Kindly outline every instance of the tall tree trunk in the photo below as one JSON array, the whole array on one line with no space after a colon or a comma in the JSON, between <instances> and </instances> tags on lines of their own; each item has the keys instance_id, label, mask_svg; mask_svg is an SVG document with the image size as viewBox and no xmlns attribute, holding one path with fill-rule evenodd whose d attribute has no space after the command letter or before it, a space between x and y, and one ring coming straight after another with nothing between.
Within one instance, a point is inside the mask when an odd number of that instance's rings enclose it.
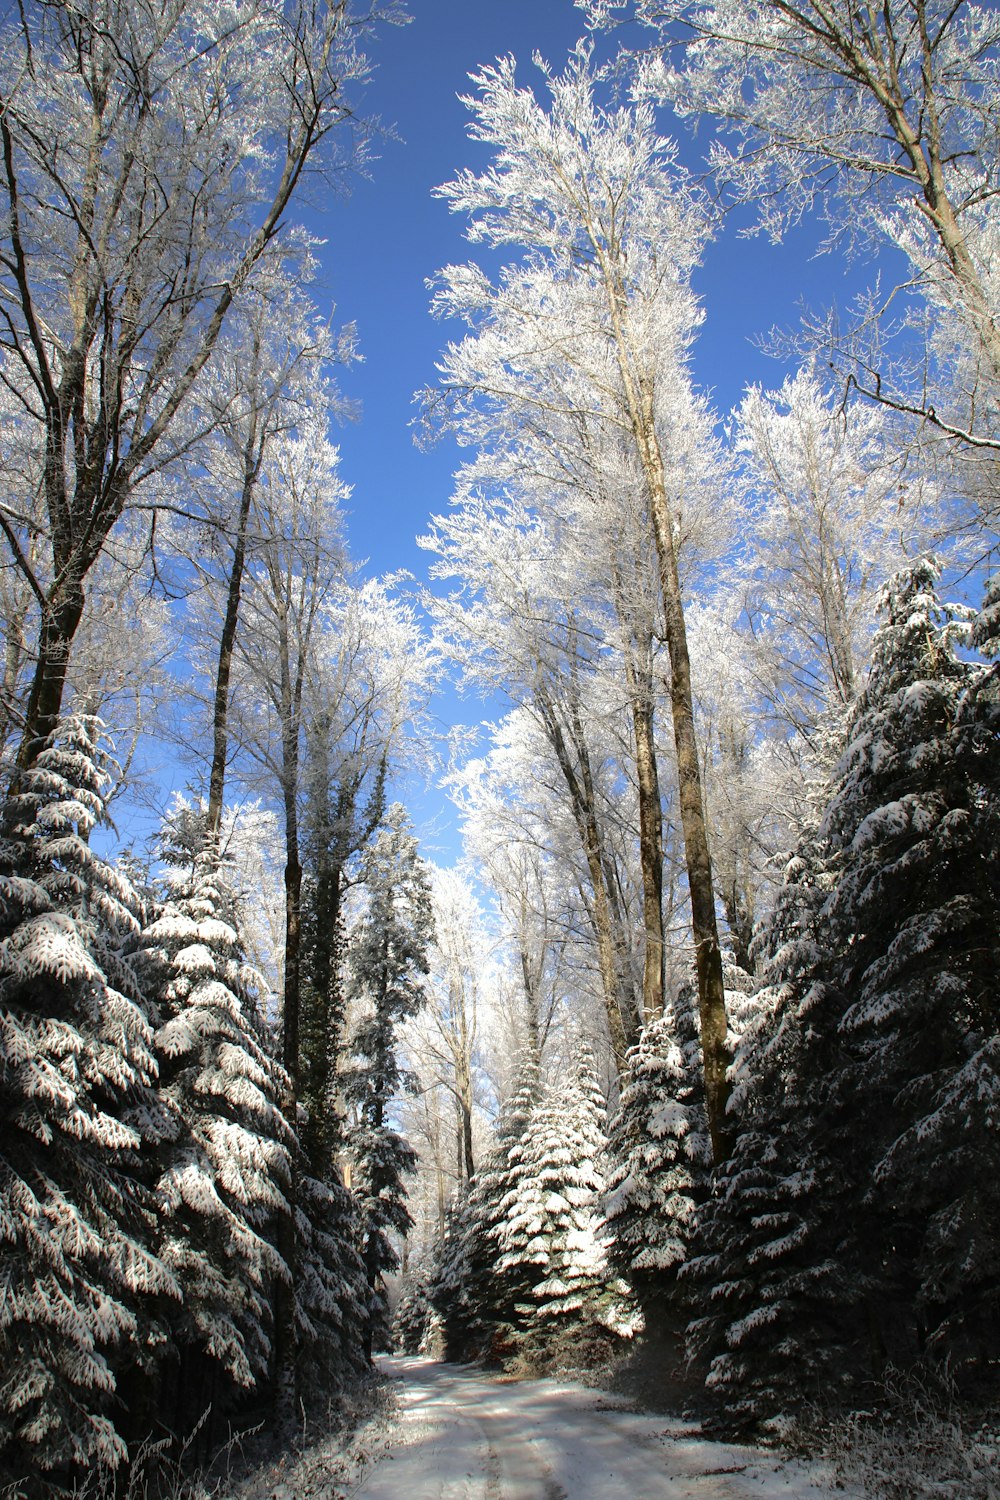
<instances>
[{"instance_id":1,"label":"tall tree trunk","mask_svg":"<svg viewBox=\"0 0 1000 1500\"><path fill-rule=\"evenodd\" d=\"M541 1060L540 999L538 977L532 965L527 947L527 937L523 925L519 941L519 953L526 1006L526 1018L528 1037L528 1045L532 1060L537 1065ZM524 920L524 909L526 901L522 894L522 925Z\"/></svg>"},{"instance_id":2,"label":"tall tree trunk","mask_svg":"<svg viewBox=\"0 0 1000 1500\"><path fill-rule=\"evenodd\" d=\"M592 771L578 718L574 717L570 727L577 756L574 761L563 725L547 692L539 685L535 692L535 702L570 795L571 806L590 877L591 895L588 910L598 948L598 961L606 1007L611 1043L619 1074L623 1070L628 1049L638 1040L639 1017L623 940L624 924L613 872L605 858L596 809Z\"/></svg>"},{"instance_id":3,"label":"tall tree trunk","mask_svg":"<svg viewBox=\"0 0 1000 1500\"><path fill-rule=\"evenodd\" d=\"M456 1073L456 1095L459 1106L461 1125L461 1155L464 1166L464 1179L467 1184L472 1181L475 1170L472 1129L473 1107L473 1086L470 1054L471 1050L468 1021L466 1011L464 991L457 1006L458 1026L457 1046L455 1055Z\"/></svg>"},{"instance_id":4,"label":"tall tree trunk","mask_svg":"<svg viewBox=\"0 0 1000 1500\"><path fill-rule=\"evenodd\" d=\"M313 1176L326 1182L333 1171L339 1142L339 1118L333 1099L336 1067L342 1041L344 1006L342 990L343 898L343 870L338 855L326 856L315 879L312 941L309 947L308 1002L311 1013L306 1020L310 1039L308 1080L304 1092L308 1115L302 1138Z\"/></svg>"},{"instance_id":5,"label":"tall tree trunk","mask_svg":"<svg viewBox=\"0 0 1000 1500\"><path fill-rule=\"evenodd\" d=\"M291 667L287 617L282 620L279 636L282 757L282 794L285 823L286 858L284 876L286 909L282 1029L282 1060L290 1081L284 1103L286 1118L295 1126L299 1091L299 1027L300 1011L302 870L299 853L298 824L298 717ZM295 1421L297 1409L297 1337L295 1314L298 1249L294 1217L297 1203L296 1170L294 1161L289 1188L289 1212L280 1219L279 1249L291 1276L288 1284L279 1281L275 1319L275 1347L279 1423L285 1428Z\"/></svg>"},{"instance_id":6,"label":"tall tree trunk","mask_svg":"<svg viewBox=\"0 0 1000 1500\"><path fill-rule=\"evenodd\" d=\"M655 697L653 685L653 631L644 619L646 611L637 612L636 604L647 592L640 562L632 549L631 586L625 581L625 562L616 546L612 547L611 572L615 609L623 640L623 655L632 725L638 802L640 871L642 887L644 940L642 1005L644 1025L662 1015L665 1002L665 938L663 900L663 818L655 737Z\"/></svg>"},{"instance_id":7,"label":"tall tree trunk","mask_svg":"<svg viewBox=\"0 0 1000 1500\"><path fill-rule=\"evenodd\" d=\"M30 768L58 723L61 708L72 645L83 615L85 596L82 580L71 576L55 585L42 611L36 668L28 700L17 762L18 771Z\"/></svg>"},{"instance_id":8,"label":"tall tree trunk","mask_svg":"<svg viewBox=\"0 0 1000 1500\"><path fill-rule=\"evenodd\" d=\"M622 389L624 413L630 426L642 472L657 556L670 670L670 694L682 830L692 916L692 933L696 961L706 1106L714 1162L718 1165L728 1157L732 1141L726 1115L729 1098L727 1024L721 950L718 934L705 805L695 728L691 674L673 516L668 501L664 461L657 428L654 379L646 368L641 347L633 332L623 266L596 233L591 240L604 280Z\"/></svg>"},{"instance_id":9,"label":"tall tree trunk","mask_svg":"<svg viewBox=\"0 0 1000 1500\"><path fill-rule=\"evenodd\" d=\"M8 614L6 622L3 675L0 684L0 751L4 748L12 736L19 716L17 708L18 683L27 652L26 625L29 603L26 597L22 602L13 605Z\"/></svg>"},{"instance_id":10,"label":"tall tree trunk","mask_svg":"<svg viewBox=\"0 0 1000 1500\"><path fill-rule=\"evenodd\" d=\"M640 682L634 667L630 662L627 667L635 748L639 817L639 844L642 885L645 942L643 976L643 1018L646 1025L663 1014L665 995L665 947L663 913L663 821L654 733L654 711L651 680Z\"/></svg>"},{"instance_id":11,"label":"tall tree trunk","mask_svg":"<svg viewBox=\"0 0 1000 1500\"><path fill-rule=\"evenodd\" d=\"M257 419L253 416L243 452L243 478L233 551L233 559L228 581L226 609L220 641L213 708L213 753L210 773L206 837L217 848L222 814L228 739L228 709L233 657L241 603L249 516L263 457L263 443L257 440Z\"/></svg>"},{"instance_id":12,"label":"tall tree trunk","mask_svg":"<svg viewBox=\"0 0 1000 1500\"><path fill-rule=\"evenodd\" d=\"M730 1092L727 1070L731 1060L727 1043L727 1022L721 949L718 933L705 807L695 731L690 663L676 555L669 530L662 524L666 498L660 495L660 519L654 516L663 583L667 646L671 669L670 692L681 819L690 898L697 973L706 1107L715 1165L725 1161L731 1148L731 1135L726 1115Z\"/></svg>"}]
</instances>

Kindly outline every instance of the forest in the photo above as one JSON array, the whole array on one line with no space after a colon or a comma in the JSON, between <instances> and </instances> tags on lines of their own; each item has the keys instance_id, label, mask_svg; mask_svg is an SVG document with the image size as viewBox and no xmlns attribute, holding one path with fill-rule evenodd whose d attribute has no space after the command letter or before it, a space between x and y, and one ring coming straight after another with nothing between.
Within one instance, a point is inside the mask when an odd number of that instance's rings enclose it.
<instances>
[{"instance_id":1,"label":"forest","mask_svg":"<svg viewBox=\"0 0 1000 1500\"><path fill-rule=\"evenodd\" d=\"M461 87L474 157L434 190L469 245L466 260L420 268L441 338L416 402L416 442L459 452L453 484L433 515L413 515L426 573L371 569L352 552L344 373L365 349L321 287L322 203L353 175L379 181L379 131L364 102L386 33L409 18L389 0L23 0L0 19L0 1356L0 1492L27 1500L124 1491L138 1451L208 1458L235 1428L320 1425L388 1348L533 1375L610 1372L642 1353L651 1386L720 1433L776 1438L931 1408L960 1443L875 1496L1000 1494L994 1421L1000 1327L1000 566L1000 11L960 0L564 0L581 38L567 57L485 56ZM775 242L813 225L830 262L852 266L851 297L770 336L779 376L722 410L695 376L704 258L735 222ZM422 852L416 789L433 787L458 831L450 864ZM163 759L183 767L184 793L160 780ZM441 727L457 691L469 723Z\"/></svg>"}]
</instances>

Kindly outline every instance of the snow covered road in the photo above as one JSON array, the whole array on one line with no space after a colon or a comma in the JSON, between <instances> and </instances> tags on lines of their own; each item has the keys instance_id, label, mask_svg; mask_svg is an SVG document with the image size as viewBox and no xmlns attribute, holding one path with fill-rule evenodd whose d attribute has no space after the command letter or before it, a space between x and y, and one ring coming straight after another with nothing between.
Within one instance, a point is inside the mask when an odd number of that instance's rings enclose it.
<instances>
[{"instance_id":1,"label":"snow covered road","mask_svg":"<svg viewBox=\"0 0 1000 1500\"><path fill-rule=\"evenodd\" d=\"M373 1467L354 1494L358 1500L752 1500L814 1500L834 1494L831 1476L819 1467L781 1461L778 1455L705 1440L679 1419L629 1411L599 1391L552 1380L501 1384L478 1371L419 1358L393 1358L380 1361L386 1374L403 1382L400 1392L401 1418L387 1454Z\"/></svg>"}]
</instances>

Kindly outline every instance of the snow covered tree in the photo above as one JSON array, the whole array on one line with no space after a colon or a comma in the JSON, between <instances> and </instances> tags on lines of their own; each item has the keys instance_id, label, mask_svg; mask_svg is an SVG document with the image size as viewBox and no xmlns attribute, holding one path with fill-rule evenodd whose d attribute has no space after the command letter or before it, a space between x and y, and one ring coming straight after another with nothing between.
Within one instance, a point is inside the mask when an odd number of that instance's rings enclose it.
<instances>
[{"instance_id":1,"label":"snow covered tree","mask_svg":"<svg viewBox=\"0 0 1000 1500\"><path fill-rule=\"evenodd\" d=\"M609 1168L602 1201L606 1230L610 1237L609 1260L636 1291L648 1327L671 1320L678 1271L687 1258L699 1205L707 1196L711 1163L707 1139L691 989L685 985L661 1017L648 1025L629 1057L617 1113L612 1122L608 1147Z\"/></svg>"},{"instance_id":2,"label":"snow covered tree","mask_svg":"<svg viewBox=\"0 0 1000 1500\"><path fill-rule=\"evenodd\" d=\"M863 684L875 623L878 592L887 577L925 543L928 529L919 471L882 410L857 406L841 411L838 398L824 391L813 369L803 368L777 392L748 391L736 413L735 437L750 514L751 541L736 574L750 628L745 649L760 697L762 714L808 742L814 739L817 720L850 710ZM900 532L904 512L906 549Z\"/></svg>"},{"instance_id":3,"label":"snow covered tree","mask_svg":"<svg viewBox=\"0 0 1000 1500\"><path fill-rule=\"evenodd\" d=\"M429 1290L430 1302L440 1322L444 1358L461 1362L481 1357L489 1341L489 1319L485 1314L479 1272L490 1260L479 1257L478 1251L484 1242L477 1209L470 1205L471 1193L461 1193L454 1198L448 1208L443 1232L436 1248Z\"/></svg>"},{"instance_id":4,"label":"snow covered tree","mask_svg":"<svg viewBox=\"0 0 1000 1500\"><path fill-rule=\"evenodd\" d=\"M993 673L955 652L968 638L967 626L937 600L934 567L924 562L895 577L885 591L885 621L876 639L873 672L851 731L837 790L823 821L838 879L824 914L826 933L839 958L835 974L849 1005L839 1023L850 1059L838 1082L853 1132L865 1150L872 1177L865 1196L870 1218L862 1243L874 1278L880 1284L878 1331L888 1357L900 1364L926 1352L958 1368L967 1361L983 1369L998 1323L995 1235L1000 1219L1000 1151L996 1129L1000 1108L995 980L999 958L1000 881L996 867L1000 788Z\"/></svg>"},{"instance_id":5,"label":"snow covered tree","mask_svg":"<svg viewBox=\"0 0 1000 1500\"><path fill-rule=\"evenodd\" d=\"M342 1076L344 1097L354 1116L344 1138L351 1165L351 1187L359 1207L363 1240L362 1253L369 1290L368 1348L378 1347L388 1334L383 1277L400 1265L391 1235L405 1236L410 1222L403 1178L415 1168L415 1152L392 1125L392 1102L408 1081L396 1055L400 1028L425 1002L424 978L428 970L427 950L433 936L430 880L419 855L404 809L397 802L388 809L383 826L363 858L361 877L367 903L349 939L348 995L358 1014L350 1041L350 1061Z\"/></svg>"},{"instance_id":6,"label":"snow covered tree","mask_svg":"<svg viewBox=\"0 0 1000 1500\"><path fill-rule=\"evenodd\" d=\"M854 1275L855 1188L826 1135L835 1117L829 1103L829 1080L840 1052L836 1031L843 997L820 977L825 956L819 915L830 887L823 847L814 832L800 841L759 942L765 965L765 986L755 997L755 1010L735 1050L733 1077L734 1149L702 1207L690 1259L680 1274L693 1319L687 1333L693 1354L706 1362L707 1389L728 1424L742 1425L792 1410L804 1401L836 1401L859 1372L857 1338L870 1288Z\"/></svg>"},{"instance_id":7,"label":"snow covered tree","mask_svg":"<svg viewBox=\"0 0 1000 1500\"><path fill-rule=\"evenodd\" d=\"M369 1369L364 1345L368 1318L368 1287L361 1251L361 1225L355 1201L337 1171L330 1171L320 1180L301 1168L296 1179L295 1224L296 1261L294 1281L295 1345L301 1402L308 1411L316 1402L321 1412L326 1398L350 1384L351 1380Z\"/></svg>"},{"instance_id":8,"label":"snow covered tree","mask_svg":"<svg viewBox=\"0 0 1000 1500\"><path fill-rule=\"evenodd\" d=\"M508 1154L509 1185L489 1233L500 1251L495 1270L523 1289L513 1308L515 1346L530 1357L544 1359L595 1337L632 1333L635 1315L626 1286L609 1267L600 1211L606 1144L604 1105L590 1059L585 1054L574 1076L561 1086L548 1088L530 1115L520 1139L512 1144Z\"/></svg>"},{"instance_id":9,"label":"snow covered tree","mask_svg":"<svg viewBox=\"0 0 1000 1500\"><path fill-rule=\"evenodd\" d=\"M154 1090L156 1071L152 1033L133 969L123 954L139 930L139 901L129 882L91 848L90 835L104 817L103 793L112 777L109 747L99 722L81 716L64 720L4 806L0 848L0 1284L0 1443L3 1478L16 1483L40 1468L69 1474L99 1463L114 1468L126 1452L114 1419L115 1359L131 1340L130 1359L148 1366L152 1356L147 1341L155 1299L177 1299L177 1280L155 1251L153 1202L141 1187L141 1158L156 1145L164 1125Z\"/></svg>"},{"instance_id":10,"label":"snow covered tree","mask_svg":"<svg viewBox=\"0 0 1000 1500\"><path fill-rule=\"evenodd\" d=\"M395 593L391 580L371 580L359 585L344 579L338 588L324 591L322 626L313 643L313 660L305 682L302 839L302 986L299 1061L299 1096L308 1113L302 1140L314 1175L325 1177L338 1151L343 1101L338 1099L337 1073L345 1043L345 902L358 877L360 858L385 814L386 783L405 752L407 737L421 717L433 674L433 654L410 605Z\"/></svg>"},{"instance_id":11,"label":"snow covered tree","mask_svg":"<svg viewBox=\"0 0 1000 1500\"><path fill-rule=\"evenodd\" d=\"M592 503L624 483L635 496L649 555L654 558L655 611L669 661L670 714L693 943L697 963L707 1107L714 1155L720 1161L728 1149L724 986L694 707L682 575L693 522L702 519L717 491L718 471L708 412L693 390L685 361L698 314L689 280L705 237L705 217L669 143L656 134L648 108L601 109L590 50L581 44L561 77L545 70L548 106L518 82L512 57L477 74L478 97L467 101L475 116L472 135L494 150L494 162L481 175L468 170L438 191L470 218L469 238L492 247L516 247L495 284L478 265L446 268L436 309L464 321L473 332L447 349L437 403L462 441L489 450L523 428L556 452L570 433L575 464L581 427L588 458L595 447L601 484L581 496ZM651 997L663 963L656 933L662 919L656 894L661 798L651 776L644 780L644 873L651 928L645 990ZM637 709L642 706L641 680L650 672L647 645L632 633L639 620L629 617ZM652 742L642 713L636 719L636 766ZM612 457L607 474L599 469L604 454Z\"/></svg>"},{"instance_id":12,"label":"snow covered tree","mask_svg":"<svg viewBox=\"0 0 1000 1500\"><path fill-rule=\"evenodd\" d=\"M429 1290L426 1275L420 1270L411 1270L404 1276L397 1305L393 1317L391 1335L393 1349L407 1355L416 1355L424 1352L432 1332L433 1309L429 1299Z\"/></svg>"},{"instance_id":13,"label":"snow covered tree","mask_svg":"<svg viewBox=\"0 0 1000 1500\"><path fill-rule=\"evenodd\" d=\"M276 1248L276 1220L289 1212L287 1197L295 1135L281 1110L287 1084L264 1029L262 981L245 961L240 941L237 903L222 860L207 832L205 810L179 804L164 830L162 852L170 870L168 895L141 934L139 963L154 1009L161 1099L171 1121L170 1137L162 1151L156 1188L161 1207L160 1255L182 1288L183 1302L168 1318L175 1367L162 1386L165 1402L181 1424L196 1421L210 1402L217 1409L269 1376L272 1344L271 1292L275 1281L291 1275Z\"/></svg>"},{"instance_id":14,"label":"snow covered tree","mask_svg":"<svg viewBox=\"0 0 1000 1500\"><path fill-rule=\"evenodd\" d=\"M936 599L932 566L920 562L889 584L870 679L853 719L834 790L818 833L801 843L765 938L770 978L735 1065L738 1144L706 1213L700 1257L690 1269L707 1311L692 1332L711 1357L710 1380L731 1416L758 1416L797 1405L804 1397L844 1393L880 1375L887 1361L904 1367L928 1357L963 1375L981 1374L997 1323L994 1234L998 1211L996 1024L992 976L996 973L998 892L994 853L998 787L993 671L955 653L969 631Z\"/></svg>"},{"instance_id":15,"label":"snow covered tree","mask_svg":"<svg viewBox=\"0 0 1000 1500\"><path fill-rule=\"evenodd\" d=\"M92 568L136 492L188 449L195 434L214 423L202 381L231 315L268 265L308 262L308 241L284 233L287 211L304 174L326 152L334 125L353 114L347 95L366 70L357 46L358 22L342 3L282 5L256 0L234 13L202 0L180 0L165 14L151 5L81 3L31 6L5 18L0 35L0 86L6 99L0 191L4 204L1 282L7 314L1 343L5 385L15 391L40 452L47 546L32 560L18 513L4 512L2 526L12 559L41 603L36 668L27 704L20 759L27 766L54 725Z\"/></svg>"},{"instance_id":16,"label":"snow covered tree","mask_svg":"<svg viewBox=\"0 0 1000 1500\"><path fill-rule=\"evenodd\" d=\"M918 361L906 360L898 374L888 367L877 337L846 340L845 366L868 395L920 418L956 442L997 448L997 394L1000 387L1000 314L996 290L996 239L992 208L1000 177L997 128L1000 33L994 6L940 0L895 0L863 10L845 0L636 0L577 0L598 23L625 11L657 28L665 45L638 49L641 94L665 100L684 117L714 116L723 127L712 139L711 160L721 192L731 201L755 204L762 227L775 238L817 207L825 212L833 237L851 242L891 240L910 260L913 287L923 292L934 321L946 328L946 387L934 389L935 373ZM876 331L893 301L881 288L865 308Z\"/></svg>"},{"instance_id":17,"label":"snow covered tree","mask_svg":"<svg viewBox=\"0 0 1000 1500\"><path fill-rule=\"evenodd\" d=\"M513 1090L501 1104L491 1144L480 1162L471 1187L453 1202L438 1255L431 1291L431 1301L441 1320L446 1358L465 1359L497 1351L505 1342L515 1318L515 1304L526 1296L529 1282L521 1272L498 1263L497 1238L508 1195L519 1177L519 1166L513 1154L523 1140L542 1093L537 1059L531 1050L516 1060Z\"/></svg>"}]
</instances>

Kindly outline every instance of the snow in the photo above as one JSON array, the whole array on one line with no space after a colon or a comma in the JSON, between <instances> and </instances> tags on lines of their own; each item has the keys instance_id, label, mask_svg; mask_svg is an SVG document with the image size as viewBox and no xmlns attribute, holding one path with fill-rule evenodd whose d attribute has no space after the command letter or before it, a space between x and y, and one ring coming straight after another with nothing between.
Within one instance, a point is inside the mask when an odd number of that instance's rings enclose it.
<instances>
[{"instance_id":1,"label":"snow","mask_svg":"<svg viewBox=\"0 0 1000 1500\"><path fill-rule=\"evenodd\" d=\"M400 1422L387 1451L352 1493L358 1500L581 1500L793 1500L851 1499L851 1491L835 1488L832 1472L819 1465L786 1460L776 1453L710 1441L678 1418L632 1412L604 1393L562 1381L500 1382L473 1368L443 1364L420 1358L395 1357L379 1361L385 1374L402 1381Z\"/></svg>"}]
</instances>

